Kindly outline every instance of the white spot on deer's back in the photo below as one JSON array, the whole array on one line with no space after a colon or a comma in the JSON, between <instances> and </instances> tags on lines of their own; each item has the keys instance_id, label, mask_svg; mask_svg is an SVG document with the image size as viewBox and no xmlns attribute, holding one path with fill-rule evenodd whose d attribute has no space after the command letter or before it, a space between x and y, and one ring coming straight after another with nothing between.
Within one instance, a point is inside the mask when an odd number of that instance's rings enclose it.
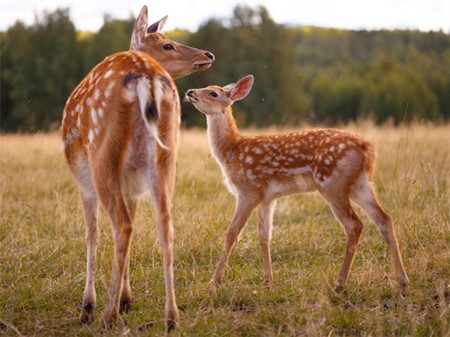
<instances>
[{"instance_id":1,"label":"white spot on deer's back","mask_svg":"<svg viewBox=\"0 0 450 337\"><path fill-rule=\"evenodd\" d=\"M88 135L89 143L92 143L94 138L94 133L92 129L90 129Z\"/></svg>"},{"instance_id":2,"label":"white spot on deer's back","mask_svg":"<svg viewBox=\"0 0 450 337\"><path fill-rule=\"evenodd\" d=\"M247 156L245 162L249 164L252 164L253 162L253 158L251 156Z\"/></svg>"},{"instance_id":3,"label":"white spot on deer's back","mask_svg":"<svg viewBox=\"0 0 450 337\"><path fill-rule=\"evenodd\" d=\"M344 143L340 143L339 145L339 149L344 149L345 148L345 144Z\"/></svg>"},{"instance_id":4,"label":"white spot on deer's back","mask_svg":"<svg viewBox=\"0 0 450 337\"><path fill-rule=\"evenodd\" d=\"M109 78L113 73L113 70L109 69L111 70L109 70L105 73L104 78L105 79Z\"/></svg>"},{"instance_id":5,"label":"white spot on deer's back","mask_svg":"<svg viewBox=\"0 0 450 337\"><path fill-rule=\"evenodd\" d=\"M113 89L115 84L112 80L106 89L105 92L105 97L108 98L110 97L112 89Z\"/></svg>"},{"instance_id":6,"label":"white spot on deer's back","mask_svg":"<svg viewBox=\"0 0 450 337\"><path fill-rule=\"evenodd\" d=\"M94 124L95 125L97 125L98 121L97 114L96 110L93 107L91 110L91 117Z\"/></svg>"},{"instance_id":7,"label":"white spot on deer's back","mask_svg":"<svg viewBox=\"0 0 450 337\"><path fill-rule=\"evenodd\" d=\"M242 151L239 155L238 159L239 157L239 161L240 159L242 161L244 157L244 153Z\"/></svg>"},{"instance_id":8,"label":"white spot on deer's back","mask_svg":"<svg viewBox=\"0 0 450 337\"><path fill-rule=\"evenodd\" d=\"M97 111L98 113L98 115L100 118L103 117L104 113L104 111L102 107L99 107Z\"/></svg>"}]
</instances>

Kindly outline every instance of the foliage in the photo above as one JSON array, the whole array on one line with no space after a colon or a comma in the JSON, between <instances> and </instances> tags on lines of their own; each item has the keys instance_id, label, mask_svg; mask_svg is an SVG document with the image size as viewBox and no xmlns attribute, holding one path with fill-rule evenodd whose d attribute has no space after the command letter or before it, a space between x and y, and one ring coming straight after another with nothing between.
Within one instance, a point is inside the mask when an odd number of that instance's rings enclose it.
<instances>
[{"instance_id":1,"label":"foliage","mask_svg":"<svg viewBox=\"0 0 450 337\"><path fill-rule=\"evenodd\" d=\"M247 7L239 7L235 9L233 18L228 23L215 20L210 20L195 33L186 43L213 51L218 59L211 70L197 75L194 79L188 78L179 81L179 87L181 92L193 87L201 87L212 84L224 85L234 82L248 74L253 74L256 80L251 95L241 102L235 113L237 118L246 125L253 124L260 126L265 126L278 123L296 123L300 122L308 110L308 106L299 72L296 57L296 49L291 31L285 27L277 24L270 18L266 8L260 7L254 10ZM187 104L184 108L185 118L189 123L192 116L194 121L198 119L198 112Z\"/></svg>"},{"instance_id":2,"label":"foliage","mask_svg":"<svg viewBox=\"0 0 450 337\"><path fill-rule=\"evenodd\" d=\"M330 124L370 117L379 124L389 120L395 123L423 120L440 121L450 119L450 35L443 32L397 31L351 31L313 27L289 27L274 23L265 7L236 6L232 18L222 20L212 19L207 21L194 33L179 30L167 33L177 41L211 51L216 55L216 62L210 70L192 75L177 81L181 96L187 89L212 84L225 85L251 73L256 77L253 92L236 106L236 116L240 124L262 126L274 124L298 124L304 121ZM44 12L33 25L27 26L19 21L5 32L0 32L1 131L31 131L55 129L59 127L61 113L68 95L91 68L109 54L128 49L134 18L117 20L107 17L98 33L77 33L66 8L52 12ZM204 119L191 105L183 104L183 118L187 125L204 125Z\"/></svg>"},{"instance_id":3,"label":"foliage","mask_svg":"<svg viewBox=\"0 0 450 337\"><path fill-rule=\"evenodd\" d=\"M19 22L9 29L2 44L2 80L10 90L5 96L9 101L10 109L4 107L2 94L2 128L11 130L30 131L49 128L60 119L63 103L76 84L77 75L80 71L79 62L79 53L75 28L69 18L68 10L57 10L52 13L44 13L43 17L30 27L26 27Z\"/></svg>"}]
</instances>

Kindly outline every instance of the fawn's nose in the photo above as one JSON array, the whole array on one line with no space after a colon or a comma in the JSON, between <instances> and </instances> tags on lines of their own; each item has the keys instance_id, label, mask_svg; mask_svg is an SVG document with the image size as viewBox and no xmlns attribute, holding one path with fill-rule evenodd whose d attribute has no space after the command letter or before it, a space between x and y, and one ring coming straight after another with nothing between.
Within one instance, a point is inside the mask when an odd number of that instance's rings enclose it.
<instances>
[{"instance_id":1,"label":"fawn's nose","mask_svg":"<svg viewBox=\"0 0 450 337\"><path fill-rule=\"evenodd\" d=\"M194 91L191 89L187 91L186 94L188 96L193 97L194 95Z\"/></svg>"},{"instance_id":2,"label":"fawn's nose","mask_svg":"<svg viewBox=\"0 0 450 337\"><path fill-rule=\"evenodd\" d=\"M216 59L215 58L214 54L210 53L212 52L207 51L205 54L212 62Z\"/></svg>"}]
</instances>

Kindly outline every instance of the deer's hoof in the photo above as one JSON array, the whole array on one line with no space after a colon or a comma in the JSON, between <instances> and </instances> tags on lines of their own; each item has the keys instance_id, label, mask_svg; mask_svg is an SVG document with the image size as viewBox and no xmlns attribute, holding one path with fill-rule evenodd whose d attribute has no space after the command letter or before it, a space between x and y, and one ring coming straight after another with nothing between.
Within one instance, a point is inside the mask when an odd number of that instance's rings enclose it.
<instances>
[{"instance_id":1,"label":"deer's hoof","mask_svg":"<svg viewBox=\"0 0 450 337\"><path fill-rule=\"evenodd\" d=\"M129 312L131 308L131 303L132 303L131 299L125 299L120 301L119 313L121 314L125 314Z\"/></svg>"}]
</instances>

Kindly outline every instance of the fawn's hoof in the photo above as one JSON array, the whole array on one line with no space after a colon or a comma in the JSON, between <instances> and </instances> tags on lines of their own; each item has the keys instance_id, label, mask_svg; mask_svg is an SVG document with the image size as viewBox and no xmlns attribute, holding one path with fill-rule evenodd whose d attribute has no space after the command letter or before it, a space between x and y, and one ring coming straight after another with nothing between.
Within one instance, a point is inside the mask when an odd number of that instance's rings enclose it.
<instances>
[{"instance_id":1,"label":"fawn's hoof","mask_svg":"<svg viewBox=\"0 0 450 337\"><path fill-rule=\"evenodd\" d=\"M340 294L345 293L346 290L344 286L340 285L337 285L334 290L335 292Z\"/></svg>"},{"instance_id":2,"label":"fawn's hoof","mask_svg":"<svg viewBox=\"0 0 450 337\"><path fill-rule=\"evenodd\" d=\"M404 291L406 291L409 287L409 281L407 278L399 281L400 288Z\"/></svg>"},{"instance_id":3,"label":"fawn's hoof","mask_svg":"<svg viewBox=\"0 0 450 337\"><path fill-rule=\"evenodd\" d=\"M87 312L87 311L83 309L80 316L80 323L83 324L91 324L94 320L94 313L92 312Z\"/></svg>"},{"instance_id":4,"label":"fawn's hoof","mask_svg":"<svg viewBox=\"0 0 450 337\"><path fill-rule=\"evenodd\" d=\"M175 310L171 310L166 313L165 326L167 332L169 332L173 330L177 327L179 319L179 316L178 311L176 308Z\"/></svg>"},{"instance_id":5,"label":"fawn's hoof","mask_svg":"<svg viewBox=\"0 0 450 337\"><path fill-rule=\"evenodd\" d=\"M94 320L94 315L95 303L93 302L87 302L82 304L82 309L80 317L80 323L83 324L91 324Z\"/></svg>"}]
</instances>

